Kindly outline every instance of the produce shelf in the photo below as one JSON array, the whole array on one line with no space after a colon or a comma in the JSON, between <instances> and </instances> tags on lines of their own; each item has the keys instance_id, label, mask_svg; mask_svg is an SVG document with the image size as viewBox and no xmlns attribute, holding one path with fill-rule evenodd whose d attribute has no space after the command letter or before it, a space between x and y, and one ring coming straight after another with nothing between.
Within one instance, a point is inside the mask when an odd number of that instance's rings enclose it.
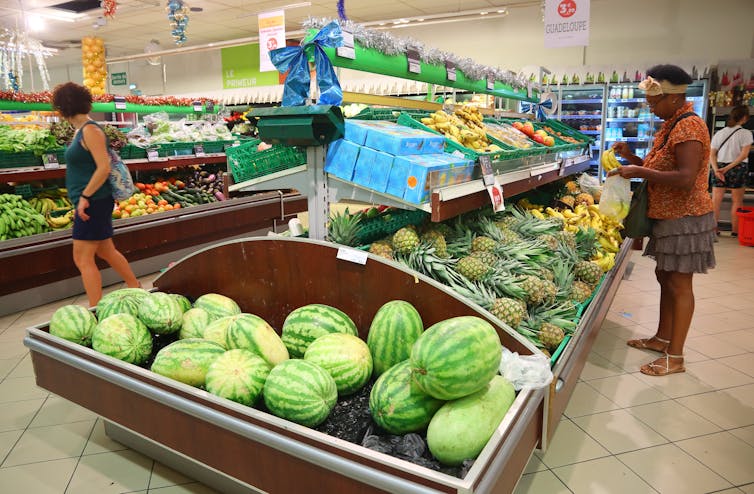
<instances>
[{"instance_id":1,"label":"produce shelf","mask_svg":"<svg viewBox=\"0 0 754 494\"><path fill-rule=\"evenodd\" d=\"M591 98L593 99L562 99L561 102L563 104L570 104L568 103L577 104L601 104L603 100L601 99L603 98L595 98L597 99Z\"/></svg>"},{"instance_id":2,"label":"produce shelf","mask_svg":"<svg viewBox=\"0 0 754 494\"><path fill-rule=\"evenodd\" d=\"M202 112L195 112L193 106L179 106L161 105L157 106L126 103L126 110L116 109L114 102L105 103L95 102L92 105L92 111L106 113L147 113L164 112L181 114L210 113L206 111L206 107L203 106ZM0 110L48 111L53 111L51 103L29 103L4 100L0 100ZM217 106L212 112L217 113Z\"/></svg>"},{"instance_id":3,"label":"produce shelf","mask_svg":"<svg viewBox=\"0 0 754 494\"><path fill-rule=\"evenodd\" d=\"M584 115L562 115L560 118L564 120L575 119L601 119L603 115L586 114Z\"/></svg>"},{"instance_id":4,"label":"produce shelf","mask_svg":"<svg viewBox=\"0 0 754 494\"><path fill-rule=\"evenodd\" d=\"M618 118L612 117L610 118L606 118L606 122L651 122L649 121L656 122L661 122L665 121L656 117L628 117Z\"/></svg>"}]
</instances>

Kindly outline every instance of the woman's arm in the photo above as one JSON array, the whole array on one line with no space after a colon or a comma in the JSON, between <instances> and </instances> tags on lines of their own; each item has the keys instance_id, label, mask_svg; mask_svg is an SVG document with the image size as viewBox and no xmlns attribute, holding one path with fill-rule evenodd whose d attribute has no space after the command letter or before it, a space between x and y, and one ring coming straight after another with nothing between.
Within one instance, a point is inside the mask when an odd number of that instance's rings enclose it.
<instances>
[{"instance_id":1,"label":"woman's arm","mask_svg":"<svg viewBox=\"0 0 754 494\"><path fill-rule=\"evenodd\" d=\"M678 170L666 171L655 170L637 166L629 165L616 169L615 173L620 175L625 178L642 178L657 184L667 185L684 190L692 190L698 173L701 166L706 165L702 163L702 155L703 147L701 142L697 141L687 141L676 145L674 150L678 166Z\"/></svg>"},{"instance_id":2,"label":"woman's arm","mask_svg":"<svg viewBox=\"0 0 754 494\"><path fill-rule=\"evenodd\" d=\"M81 130L83 143L92 155L96 165L95 171L83 191L77 207L77 213L86 222L90 217L86 214L85 210L89 205L89 200L82 196L91 196L103 185L108 178L110 171L110 158L107 149L105 136L103 131L93 125L86 125Z\"/></svg>"},{"instance_id":3,"label":"woman's arm","mask_svg":"<svg viewBox=\"0 0 754 494\"><path fill-rule=\"evenodd\" d=\"M718 162L717 160L718 150L714 148L711 149L710 162L713 173L719 180L724 181L724 172L718 168Z\"/></svg>"},{"instance_id":4,"label":"woman's arm","mask_svg":"<svg viewBox=\"0 0 754 494\"><path fill-rule=\"evenodd\" d=\"M725 167L720 170L723 174L728 171L744 161L748 156L751 148L751 144L742 147L741 151L737 157L729 164Z\"/></svg>"},{"instance_id":5,"label":"woman's arm","mask_svg":"<svg viewBox=\"0 0 754 494\"><path fill-rule=\"evenodd\" d=\"M631 150L628 144L624 142L616 142L612 147L615 153L622 157L628 161L633 165L639 166L643 166L644 163L643 160L631 152Z\"/></svg>"}]
</instances>

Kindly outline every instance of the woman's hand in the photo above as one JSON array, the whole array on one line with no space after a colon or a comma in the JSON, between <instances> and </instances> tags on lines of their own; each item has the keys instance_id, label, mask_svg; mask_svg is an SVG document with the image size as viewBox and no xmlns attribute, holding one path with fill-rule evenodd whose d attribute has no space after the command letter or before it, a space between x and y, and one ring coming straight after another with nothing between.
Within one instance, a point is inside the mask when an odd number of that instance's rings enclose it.
<instances>
[{"instance_id":1,"label":"woman's hand","mask_svg":"<svg viewBox=\"0 0 754 494\"><path fill-rule=\"evenodd\" d=\"M89 201L85 198L81 197L78 202L76 210L76 214L84 221L89 221L90 217L85 211L89 206Z\"/></svg>"},{"instance_id":2,"label":"woman's hand","mask_svg":"<svg viewBox=\"0 0 754 494\"><path fill-rule=\"evenodd\" d=\"M725 171L724 173L723 169L718 169L714 171L714 173L715 177L720 181L724 183L725 181Z\"/></svg>"},{"instance_id":3,"label":"woman's hand","mask_svg":"<svg viewBox=\"0 0 754 494\"><path fill-rule=\"evenodd\" d=\"M644 178L644 173L645 169L643 167L632 165L625 165L610 171L608 176L619 175L624 178L630 179L633 178Z\"/></svg>"},{"instance_id":4,"label":"woman's hand","mask_svg":"<svg viewBox=\"0 0 754 494\"><path fill-rule=\"evenodd\" d=\"M625 142L617 142L613 144L612 148L616 154L628 160L633 156L629 145Z\"/></svg>"}]
</instances>

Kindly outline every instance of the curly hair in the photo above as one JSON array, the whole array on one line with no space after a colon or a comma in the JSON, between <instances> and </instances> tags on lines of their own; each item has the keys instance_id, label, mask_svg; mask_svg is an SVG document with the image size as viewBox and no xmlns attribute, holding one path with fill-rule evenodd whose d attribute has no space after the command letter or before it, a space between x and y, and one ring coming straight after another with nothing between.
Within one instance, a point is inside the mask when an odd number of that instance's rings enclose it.
<instances>
[{"instance_id":1,"label":"curly hair","mask_svg":"<svg viewBox=\"0 0 754 494\"><path fill-rule=\"evenodd\" d=\"M675 65L666 64L662 65L656 65L647 70L647 75L650 76L659 81L667 81L675 85L687 84L691 84L693 81L692 77L682 68Z\"/></svg>"},{"instance_id":2,"label":"curly hair","mask_svg":"<svg viewBox=\"0 0 754 494\"><path fill-rule=\"evenodd\" d=\"M52 107L56 110L65 118L72 117L79 114L88 114L92 108L92 96L87 88L72 82L68 82L57 85L54 89L52 96Z\"/></svg>"}]
</instances>

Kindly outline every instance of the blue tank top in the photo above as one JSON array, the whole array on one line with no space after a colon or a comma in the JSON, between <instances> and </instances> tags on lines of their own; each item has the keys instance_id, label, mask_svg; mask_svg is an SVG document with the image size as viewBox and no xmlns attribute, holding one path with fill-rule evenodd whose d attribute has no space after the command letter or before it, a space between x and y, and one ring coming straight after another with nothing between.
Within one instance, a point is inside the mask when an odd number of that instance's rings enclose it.
<instances>
[{"instance_id":1,"label":"blue tank top","mask_svg":"<svg viewBox=\"0 0 754 494\"><path fill-rule=\"evenodd\" d=\"M67 148L65 152L66 166L66 173L65 180L69 198L75 207L83 191L89 182L96 169L96 164L90 152L81 145L81 141L84 126L91 124L99 126L96 122L86 122L76 134L72 142ZM104 199L112 196L112 191L108 180L91 196L91 200ZM106 135L106 145L109 146L109 141Z\"/></svg>"}]
</instances>

